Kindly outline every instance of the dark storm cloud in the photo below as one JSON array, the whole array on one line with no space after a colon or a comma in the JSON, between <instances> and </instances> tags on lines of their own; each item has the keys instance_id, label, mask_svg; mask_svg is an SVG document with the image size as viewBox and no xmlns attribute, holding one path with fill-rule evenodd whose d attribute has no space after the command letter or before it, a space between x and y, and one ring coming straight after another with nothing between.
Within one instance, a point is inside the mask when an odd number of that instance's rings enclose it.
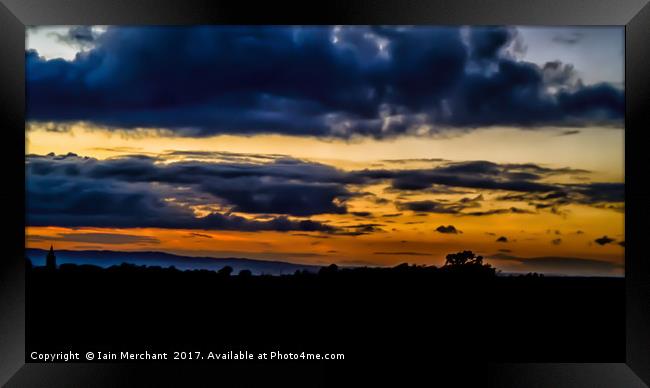
<instances>
[{"instance_id":1,"label":"dark storm cloud","mask_svg":"<svg viewBox=\"0 0 650 388\"><path fill-rule=\"evenodd\" d=\"M583 196L582 201L584 203L594 204L604 202L624 202L624 183L588 183L584 184L578 184L572 185L569 187L579 194Z\"/></svg>"},{"instance_id":2,"label":"dark storm cloud","mask_svg":"<svg viewBox=\"0 0 650 388\"><path fill-rule=\"evenodd\" d=\"M325 165L284 158L277 158L268 163L262 164L242 162L216 163L197 161L185 161L170 163L157 163L153 157L124 157L101 161L90 158L81 158L73 154L61 156L51 155L45 157L31 156L28 162L28 173L35 176L52 177L77 177L98 182L120 182L138 184L162 184L173 187L167 194L182 201L209 202L210 198L233 211L247 213L267 213L300 216L328 213L342 214L347 212L344 201L354 195L345 188L344 183L348 180L341 171ZM184 186L192 187L195 191L189 192L177 189Z\"/></svg>"},{"instance_id":3,"label":"dark storm cloud","mask_svg":"<svg viewBox=\"0 0 650 388\"><path fill-rule=\"evenodd\" d=\"M74 171L68 166L52 166L48 168L43 164L33 170L28 162L28 173L26 193L27 203L27 226L100 227L132 228L143 227L219 230L257 231L313 231L331 233L338 231L335 227L311 220L294 220L285 216L269 217L264 221L250 219L233 214L213 212L201 217L196 216L191 209L180 201L168 200L180 190L157 184L101 178L96 180L81 167ZM195 201L203 200L210 204L210 198L203 199L199 194L191 194ZM66 164L70 158L57 160L58 164ZM72 157L78 162L84 159ZM88 158L88 163L97 161Z\"/></svg>"},{"instance_id":4,"label":"dark storm cloud","mask_svg":"<svg viewBox=\"0 0 650 388\"><path fill-rule=\"evenodd\" d=\"M374 181L387 180L391 182L391 189L405 191L411 190L420 191L434 188L438 185L476 189L517 191L522 192L552 192L560 189L560 186L539 181L542 179L560 175L572 174L577 175L589 174L585 170L566 168L552 169L529 163L525 164L499 164L487 161L468 161L466 162L451 162L427 169L390 170L386 169L377 169L352 172L348 178L359 183ZM584 187L576 186L574 188L589 192L589 185Z\"/></svg>"},{"instance_id":5,"label":"dark storm cloud","mask_svg":"<svg viewBox=\"0 0 650 388\"><path fill-rule=\"evenodd\" d=\"M402 202L398 202L396 205L399 210L408 210L416 212L436 213L443 214L458 214L464 208L460 205L454 204L448 204L443 202L439 202L428 200L424 200L422 201Z\"/></svg>"},{"instance_id":6,"label":"dark storm cloud","mask_svg":"<svg viewBox=\"0 0 650 388\"><path fill-rule=\"evenodd\" d=\"M233 185L226 187L226 182L214 180L202 183L202 190L224 200L229 204L232 204L231 211L250 213L272 213L287 214L297 216L307 216L326 213L335 214L343 214L347 213L346 207L337 203L336 200L348 198L351 194L345 188L338 184L295 183L291 182L268 183L256 178L240 178L236 180L230 179Z\"/></svg>"},{"instance_id":7,"label":"dark storm cloud","mask_svg":"<svg viewBox=\"0 0 650 388\"><path fill-rule=\"evenodd\" d=\"M455 201L451 201L443 199L436 201L428 200L404 202L396 202L396 207L400 210L408 210L420 213L436 213L443 214L466 215L472 215L472 212L462 212L466 209L480 207L480 202L484 200L482 194L475 197L465 197Z\"/></svg>"},{"instance_id":8,"label":"dark storm cloud","mask_svg":"<svg viewBox=\"0 0 650 388\"><path fill-rule=\"evenodd\" d=\"M511 213L524 214L533 214L534 212L527 210L513 207L506 209L494 209L483 211L465 211L466 209L480 206L473 202L463 201L468 198L464 198L456 202L452 202L444 200L435 201L429 200L405 202L396 202L396 207L400 210L408 210L419 213L418 215L427 215L423 213L451 214L461 216L486 216L490 215Z\"/></svg>"},{"instance_id":9,"label":"dark storm cloud","mask_svg":"<svg viewBox=\"0 0 650 388\"><path fill-rule=\"evenodd\" d=\"M28 196L30 208L30 222L34 225L55 225L57 221L70 226L111 225L136 226L138 216L145 226L171 227L194 225L190 228L261 230L313 230L356 235L378 231L354 229L336 231L326 225L298 224L285 218L258 220L239 218L229 212L301 217L323 214L348 214L347 203L352 198L378 198L362 190L364 185L386 183L395 191L406 182L417 182L421 194L433 187L463 188L512 191L498 199L527 202L537 210L574 203L620 210L623 184L605 183L566 184L539 183L540 180L568 174L585 174L589 172L565 168L551 169L532 164L497 164L483 161L469 162L450 162L429 169L344 171L327 165L290 158L282 155L226 154L218 157L205 155L207 159L166 160L170 155L165 154L154 157L140 155L98 160L69 153L64 155L27 155ZM413 211L418 214L437 213L465 216L485 216L510 213L529 214L534 212L517 206L479 210L484 197L480 193L457 200L444 199L395 202L397 209ZM203 214L220 212L207 217L196 217L191 208L198 206ZM371 212L356 212L355 216L372 217Z\"/></svg>"},{"instance_id":10,"label":"dark storm cloud","mask_svg":"<svg viewBox=\"0 0 650 388\"><path fill-rule=\"evenodd\" d=\"M70 34L78 41L92 40L93 48L80 54L72 61L58 59L46 60L33 51L26 52L27 116L30 121L57 122L87 121L110 128L152 127L169 129L183 136L206 136L225 133L242 134L273 133L347 138L353 136L391 137L422 131L432 133L452 127L470 128L491 125L512 125L530 127L553 124L582 126L595 123L620 125L623 115L623 92L606 83L587 86L562 83L564 70L549 79L543 67L510 58L504 50L513 40L515 30L496 27L482 27L469 29L469 39L464 40L460 28L450 27L282 27L199 26L193 27L112 27L99 36L89 35L87 27L76 27ZM557 95L548 91L550 85L558 87Z\"/></svg>"},{"instance_id":11,"label":"dark storm cloud","mask_svg":"<svg viewBox=\"0 0 650 388\"><path fill-rule=\"evenodd\" d=\"M470 46L470 55L472 59L481 60L487 60L491 61L496 59L499 57L499 53L512 38L515 33L514 29L503 27L475 27L470 30L469 36Z\"/></svg>"},{"instance_id":12,"label":"dark storm cloud","mask_svg":"<svg viewBox=\"0 0 650 388\"><path fill-rule=\"evenodd\" d=\"M508 208L504 208L494 209L483 211L475 211L463 213L460 215L473 216L487 216L501 214L534 214L534 212L532 211L515 207Z\"/></svg>"},{"instance_id":13,"label":"dark storm cloud","mask_svg":"<svg viewBox=\"0 0 650 388\"><path fill-rule=\"evenodd\" d=\"M610 238L605 235L605 236L595 239L594 242L595 242L599 245L606 245L615 242L615 239Z\"/></svg>"},{"instance_id":14,"label":"dark storm cloud","mask_svg":"<svg viewBox=\"0 0 650 388\"><path fill-rule=\"evenodd\" d=\"M455 234L462 233L461 231L455 228L455 226L451 225L446 226L442 225L440 225L440 226L436 228L436 231L440 233L447 234Z\"/></svg>"},{"instance_id":15,"label":"dark storm cloud","mask_svg":"<svg viewBox=\"0 0 650 388\"><path fill-rule=\"evenodd\" d=\"M339 235L350 236L357 236L371 234L377 232L381 232L384 230L380 228L385 225L382 224L360 224L356 225L350 225L346 226L344 230L335 231L334 233Z\"/></svg>"},{"instance_id":16,"label":"dark storm cloud","mask_svg":"<svg viewBox=\"0 0 650 388\"><path fill-rule=\"evenodd\" d=\"M509 201L517 201L526 202L537 209L550 209L551 211L558 212L559 207L574 204L586 205L600 208L611 209L617 211L624 211L624 183L610 183L594 182L596 183L572 184L562 184L556 185L555 189L542 193L535 192L515 193L508 194L497 197L498 200Z\"/></svg>"},{"instance_id":17,"label":"dark storm cloud","mask_svg":"<svg viewBox=\"0 0 650 388\"><path fill-rule=\"evenodd\" d=\"M566 168L553 169L530 163L520 164L499 164L486 161L470 161L466 162L450 162L428 169L394 170L366 170L351 173L358 181L386 180L391 182L391 190L422 193L437 185L475 189L508 191L512 193L499 196L499 200L525 201L536 209L544 209L572 203L578 203L599 206L604 202L615 202L620 200L622 184L597 183L568 185L548 183L547 179L559 176L573 175L582 176L590 173L585 170ZM482 195L467 197L454 202L442 200L404 201L396 203L398 209L418 212L441 213L474 216L485 216L510 213L519 214L533 214L533 211L514 206L480 211L470 211L466 209L481 207Z\"/></svg>"},{"instance_id":18,"label":"dark storm cloud","mask_svg":"<svg viewBox=\"0 0 650 388\"><path fill-rule=\"evenodd\" d=\"M508 242L508 238L504 236L500 236L500 237L496 239L496 243L497 242L507 243Z\"/></svg>"}]
</instances>

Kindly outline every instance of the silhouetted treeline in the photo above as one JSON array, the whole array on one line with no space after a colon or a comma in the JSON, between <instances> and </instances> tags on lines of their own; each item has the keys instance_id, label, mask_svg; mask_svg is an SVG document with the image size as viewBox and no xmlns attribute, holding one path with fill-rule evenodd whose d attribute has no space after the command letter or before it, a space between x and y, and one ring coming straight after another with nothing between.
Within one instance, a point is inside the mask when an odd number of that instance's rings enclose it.
<instances>
[{"instance_id":1,"label":"silhouetted treeline","mask_svg":"<svg viewBox=\"0 0 650 388\"><path fill-rule=\"evenodd\" d=\"M248 270L234 274L228 267L219 271L180 271L173 268L141 267L125 264L104 269L86 265L61 265L53 272L37 266L27 270L27 349L118 351L122 350L213 351L231 350L346 353L346 362L406 362L423 355L432 360L623 362L625 352L624 333L624 278L543 277L536 274L517 276L497 276L495 269L475 257L453 257L441 268L403 264L390 268L340 268L334 265L322 268L318 273L302 272L280 276L253 276Z\"/></svg>"},{"instance_id":2,"label":"silhouetted treeline","mask_svg":"<svg viewBox=\"0 0 650 388\"><path fill-rule=\"evenodd\" d=\"M488 264L484 264L482 256L476 256L472 251L464 251L447 255L447 260L444 266L438 267L431 265L416 265L405 263L392 267L340 267L335 264L323 267L317 272L313 272L305 270L298 270L292 275L276 275L283 278L295 276L304 277L330 277L334 276L341 277L395 276L400 275L438 277L442 276L446 277L455 276L466 278L477 278L488 279L497 275L496 269ZM234 275L232 267L225 266L217 271L207 270L190 270L180 271L173 266L168 267L152 266L141 266L128 263L124 263L104 268L95 265L66 263L58 266L56 271L73 272L97 272L101 271L127 273L158 273L181 272L198 273L210 276L228 277ZM253 276L250 270L244 269L234 276L245 277ZM535 273L529 273L521 276L535 277L544 276ZM49 271L44 267L36 267L35 271ZM31 261L27 259L27 268L32 269ZM272 275L257 275L267 277Z\"/></svg>"}]
</instances>

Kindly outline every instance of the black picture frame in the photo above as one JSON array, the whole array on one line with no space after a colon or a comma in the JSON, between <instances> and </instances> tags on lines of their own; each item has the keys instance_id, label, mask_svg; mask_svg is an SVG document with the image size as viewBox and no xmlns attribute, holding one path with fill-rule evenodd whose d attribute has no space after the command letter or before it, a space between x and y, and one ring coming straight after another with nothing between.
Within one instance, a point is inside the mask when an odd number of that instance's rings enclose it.
<instances>
[{"instance_id":1,"label":"black picture frame","mask_svg":"<svg viewBox=\"0 0 650 388\"><path fill-rule=\"evenodd\" d=\"M516 387L642 387L650 383L650 263L642 248L650 211L650 193L645 184L647 159L648 119L646 115L650 104L650 9L647 0L490 0L428 1L424 0L271 2L191 0L0 0L0 116L5 146L2 153L6 182L2 195L5 205L4 256L0 262L0 383L13 387L121 386L129 383L140 386L180 385L189 386L188 379L205 386L204 377L220 379L216 366L188 364L158 366L146 364L25 364L25 281L24 277L25 201L24 149L25 77L24 61L25 25L110 24L415 24L526 25L625 25L625 88L626 94L625 163L626 319L626 362L619 364L495 364L475 367L484 374L478 376L483 386ZM328 371L338 372L322 365L310 366L306 374L296 373L295 365L255 365L256 374L239 366L228 374L242 376L291 377L311 386L330 378ZM425 370L433 386L447 367L428 365ZM463 372L445 373L457 382L471 375L477 376L470 366L462 365ZM365 376L383 371L369 369L360 372Z\"/></svg>"}]
</instances>

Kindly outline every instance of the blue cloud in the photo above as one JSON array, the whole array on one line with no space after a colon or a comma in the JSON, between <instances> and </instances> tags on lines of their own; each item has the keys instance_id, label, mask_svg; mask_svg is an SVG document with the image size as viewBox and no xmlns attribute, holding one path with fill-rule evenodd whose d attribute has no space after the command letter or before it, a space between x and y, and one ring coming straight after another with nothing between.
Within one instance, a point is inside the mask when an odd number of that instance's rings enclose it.
<instances>
[{"instance_id":1,"label":"blue cloud","mask_svg":"<svg viewBox=\"0 0 650 388\"><path fill-rule=\"evenodd\" d=\"M623 92L608 84L585 86L552 84L560 93L550 93L540 65L512 60L505 51L516 33L512 29L483 27L470 29L469 39L464 39L460 28L449 27L282 27L200 26L196 27L111 27L103 34L93 38L93 49L79 53L73 61L58 59L46 60L33 51L26 52L27 116L30 121L66 122L87 121L111 128L155 127L169 129L184 136L204 136L227 133L242 134L275 133L294 135L349 137L354 136L391 137L428 128L431 132L452 127L471 127L497 124L535 127L540 125L559 124L580 126L595 123L620 124L623 116Z\"/></svg>"}]
</instances>

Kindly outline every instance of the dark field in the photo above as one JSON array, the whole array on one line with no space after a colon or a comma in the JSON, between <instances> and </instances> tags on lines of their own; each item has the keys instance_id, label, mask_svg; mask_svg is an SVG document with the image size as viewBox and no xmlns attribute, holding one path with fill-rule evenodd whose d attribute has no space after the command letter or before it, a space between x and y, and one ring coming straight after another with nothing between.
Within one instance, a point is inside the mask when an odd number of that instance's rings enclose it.
<instances>
[{"instance_id":1,"label":"dark field","mask_svg":"<svg viewBox=\"0 0 650 388\"><path fill-rule=\"evenodd\" d=\"M623 362L625 357L624 278L497 277L469 271L445 271L403 266L390 269L325 270L318 274L303 273L284 276L230 276L207 271L183 271L127 266L100 269L92 266L68 266L53 272L39 267L27 270L27 351L54 352L71 350L84 353L88 351L138 352L209 351L217 352L247 350L251 352L345 353L345 363L366 362L402 362L435 360L542 362Z\"/></svg>"}]
</instances>

